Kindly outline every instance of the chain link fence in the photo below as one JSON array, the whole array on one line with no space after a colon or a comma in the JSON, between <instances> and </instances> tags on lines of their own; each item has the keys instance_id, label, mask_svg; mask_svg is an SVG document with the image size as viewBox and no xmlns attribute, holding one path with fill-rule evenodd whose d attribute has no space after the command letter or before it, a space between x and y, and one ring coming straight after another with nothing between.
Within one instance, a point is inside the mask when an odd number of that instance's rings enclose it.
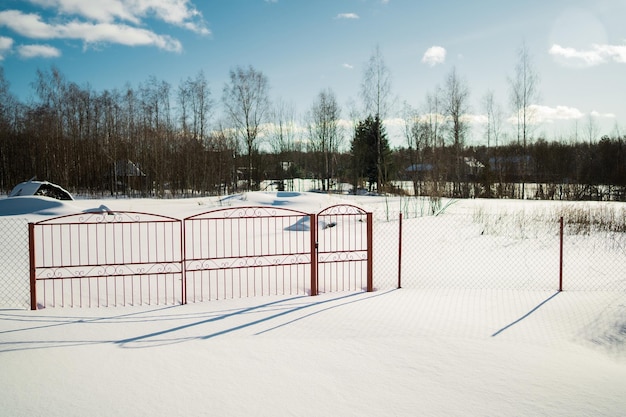
<instances>
[{"instance_id":1,"label":"chain link fence","mask_svg":"<svg viewBox=\"0 0 626 417\"><path fill-rule=\"evenodd\" d=\"M581 230L579 225L566 222L563 235L563 289L569 291L597 291L626 292L626 232L613 231L604 229L588 230Z\"/></svg>"},{"instance_id":2,"label":"chain link fence","mask_svg":"<svg viewBox=\"0 0 626 417\"><path fill-rule=\"evenodd\" d=\"M403 287L428 290L450 289L524 291L597 291L626 293L626 209L622 205L604 206L593 208L578 205L541 210L508 209L492 211L486 208L454 209L438 201L424 199L392 204L383 200L372 209L374 219L373 258L374 289L381 290ZM19 218L0 219L2 234L0 242L0 308L29 308L29 261L27 220ZM564 218L564 226L561 234L559 218Z\"/></svg>"},{"instance_id":3,"label":"chain link fence","mask_svg":"<svg viewBox=\"0 0 626 417\"><path fill-rule=\"evenodd\" d=\"M400 209L394 213L388 205L382 204L374 213L374 280L377 290L401 287L423 289L472 289L542 291L556 291L561 288L566 291L626 291L626 232L624 211L620 207L608 212L603 208L602 220L593 220L594 214L580 217L581 207L538 210L511 209L490 211L483 207L466 210L449 210L439 204L426 201L419 204L396 206ZM562 256L560 217L564 217Z\"/></svg>"},{"instance_id":4,"label":"chain link fence","mask_svg":"<svg viewBox=\"0 0 626 417\"><path fill-rule=\"evenodd\" d=\"M4 309L13 308L29 308L30 304L29 259L28 228L28 220L21 218L0 218L0 228L1 232L0 247L0 308Z\"/></svg>"}]
</instances>

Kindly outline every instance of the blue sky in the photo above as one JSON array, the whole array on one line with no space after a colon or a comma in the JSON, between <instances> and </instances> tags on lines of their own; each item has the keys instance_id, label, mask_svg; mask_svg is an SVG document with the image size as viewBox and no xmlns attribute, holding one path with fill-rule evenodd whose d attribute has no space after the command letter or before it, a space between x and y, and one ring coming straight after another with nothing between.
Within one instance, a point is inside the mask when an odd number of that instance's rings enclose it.
<instances>
[{"instance_id":1,"label":"blue sky","mask_svg":"<svg viewBox=\"0 0 626 417\"><path fill-rule=\"evenodd\" d=\"M626 0L475 1L355 0L82 0L2 0L0 8L0 61L13 93L26 102L35 95L31 86L37 69L47 70L54 64L68 80L97 90L122 89L128 83L134 88L152 76L170 83L175 88L181 80L203 71L218 102L230 68L251 65L269 77L271 97L293 104L300 115L306 112L322 89L331 88L347 114L347 102L359 102L359 88L366 63L377 46L392 77L392 92L399 111L405 101L419 110L437 86L442 86L453 67L470 88L470 113L478 119L484 112L481 99L490 89L507 115L511 114L509 79L514 73L519 48L525 43L539 79L536 107L541 122L536 133L556 139L584 129L591 116L603 134L626 133ZM482 127L476 123L473 134L480 134Z\"/></svg>"}]
</instances>

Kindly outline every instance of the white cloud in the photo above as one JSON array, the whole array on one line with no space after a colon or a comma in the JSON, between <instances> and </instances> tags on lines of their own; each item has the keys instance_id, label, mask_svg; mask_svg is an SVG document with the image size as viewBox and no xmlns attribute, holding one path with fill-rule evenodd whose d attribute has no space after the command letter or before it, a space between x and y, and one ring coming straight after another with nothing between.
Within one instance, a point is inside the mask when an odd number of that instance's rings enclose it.
<instances>
[{"instance_id":1,"label":"white cloud","mask_svg":"<svg viewBox=\"0 0 626 417\"><path fill-rule=\"evenodd\" d=\"M600 113L594 110L589 114L593 117L602 118L613 119L617 116L613 113Z\"/></svg>"},{"instance_id":2,"label":"white cloud","mask_svg":"<svg viewBox=\"0 0 626 417\"><path fill-rule=\"evenodd\" d=\"M134 27L122 24L104 23L91 23L74 20L64 24L49 24L42 21L40 16L35 14L25 14L20 11L11 11L0 12L0 26L6 26L23 36L33 39L73 39L82 40L87 44L91 44L104 42L120 44L130 46L147 46L151 45L165 50L178 52L182 50L182 46L179 41L166 35L160 35L146 29Z\"/></svg>"},{"instance_id":3,"label":"white cloud","mask_svg":"<svg viewBox=\"0 0 626 417\"><path fill-rule=\"evenodd\" d=\"M16 10L0 11L0 26L5 26L26 37L37 39L46 39L51 37L52 27L42 21L40 16L36 14L26 14Z\"/></svg>"},{"instance_id":4,"label":"white cloud","mask_svg":"<svg viewBox=\"0 0 626 417\"><path fill-rule=\"evenodd\" d=\"M464 114L461 119L467 123L474 125L485 125L488 123L488 119L487 115L481 114Z\"/></svg>"},{"instance_id":5,"label":"white cloud","mask_svg":"<svg viewBox=\"0 0 626 417\"><path fill-rule=\"evenodd\" d=\"M551 55L573 61L587 67L603 64L612 61L619 63L626 63L626 45L618 45L596 44L592 45L591 49L585 50L580 50L569 47L563 47L555 43L548 51Z\"/></svg>"},{"instance_id":6,"label":"white cloud","mask_svg":"<svg viewBox=\"0 0 626 417\"><path fill-rule=\"evenodd\" d=\"M423 54L422 62L427 64L431 66L431 67L436 65L445 62L446 54L446 49L442 47L438 46L432 46Z\"/></svg>"},{"instance_id":7,"label":"white cloud","mask_svg":"<svg viewBox=\"0 0 626 417\"><path fill-rule=\"evenodd\" d=\"M13 44L13 39L6 37L0 36L0 61L4 59L4 57L7 53L11 51Z\"/></svg>"},{"instance_id":8,"label":"white cloud","mask_svg":"<svg viewBox=\"0 0 626 417\"><path fill-rule=\"evenodd\" d=\"M334 18L337 19L359 19L359 17L357 14L353 13L340 13Z\"/></svg>"},{"instance_id":9,"label":"white cloud","mask_svg":"<svg viewBox=\"0 0 626 417\"><path fill-rule=\"evenodd\" d=\"M146 17L151 16L170 24L185 28L201 34L211 34L203 20L202 15L189 0L118 0L96 1L74 0L29 0L33 3L56 10L62 14L79 16L86 19L104 23L112 23L119 19L139 26Z\"/></svg>"},{"instance_id":10,"label":"white cloud","mask_svg":"<svg viewBox=\"0 0 626 417\"><path fill-rule=\"evenodd\" d=\"M346 63L345 63L341 66L344 68L349 69L353 69L354 67L353 65Z\"/></svg>"},{"instance_id":11,"label":"white cloud","mask_svg":"<svg viewBox=\"0 0 626 417\"><path fill-rule=\"evenodd\" d=\"M130 8L126 1L120 0L97 1L65 0L30 0L30 2L45 8L52 9L63 15L77 15L87 19L94 20L100 22L112 22L118 19L138 24L142 21Z\"/></svg>"},{"instance_id":12,"label":"white cloud","mask_svg":"<svg viewBox=\"0 0 626 417\"><path fill-rule=\"evenodd\" d=\"M20 56L24 58L33 58L37 57L50 58L55 58L61 56L61 51L58 49L49 45L37 45L22 45L17 48Z\"/></svg>"},{"instance_id":13,"label":"white cloud","mask_svg":"<svg viewBox=\"0 0 626 417\"><path fill-rule=\"evenodd\" d=\"M104 23L95 24L74 22L60 28L60 38L79 39L84 41L88 44L93 44L102 42L119 44L129 46L148 46L152 45L165 50L176 52L182 51L182 44L177 40L165 35L159 35L151 31L124 25L120 25Z\"/></svg>"},{"instance_id":14,"label":"white cloud","mask_svg":"<svg viewBox=\"0 0 626 417\"><path fill-rule=\"evenodd\" d=\"M577 120L583 118L584 114L578 109L566 106L560 106L552 107L541 105L531 105L528 106L526 115L528 123L533 125L545 123L551 123L559 121ZM512 124L517 124L517 117L513 115L507 120Z\"/></svg>"},{"instance_id":15,"label":"white cloud","mask_svg":"<svg viewBox=\"0 0 626 417\"><path fill-rule=\"evenodd\" d=\"M17 10L8 10L0 11L0 27L6 27L27 38L40 40L65 39L83 41L87 46L99 43L110 43L131 46L154 46L161 49L177 52L182 50L181 42L166 34L158 34L149 28L147 19L154 19L204 35L210 34L201 14L189 0L118 0L96 1L74 0L29 0L34 4L53 11L56 16L49 20L36 13L27 13ZM31 52L27 49L26 54L38 52Z\"/></svg>"}]
</instances>

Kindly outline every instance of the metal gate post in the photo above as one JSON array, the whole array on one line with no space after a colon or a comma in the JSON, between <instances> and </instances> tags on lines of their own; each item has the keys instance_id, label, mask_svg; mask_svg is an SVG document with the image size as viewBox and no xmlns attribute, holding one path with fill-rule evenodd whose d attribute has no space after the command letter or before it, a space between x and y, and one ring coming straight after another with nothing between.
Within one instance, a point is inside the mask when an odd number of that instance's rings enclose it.
<instances>
[{"instance_id":1,"label":"metal gate post","mask_svg":"<svg viewBox=\"0 0 626 417\"><path fill-rule=\"evenodd\" d=\"M180 224L181 224L181 245L180 249L181 253L181 289L181 304L183 305L187 304L187 283L186 272L187 268L186 263L186 232L185 228L187 222L183 219Z\"/></svg>"},{"instance_id":2,"label":"metal gate post","mask_svg":"<svg viewBox=\"0 0 626 417\"><path fill-rule=\"evenodd\" d=\"M402 226L403 214L401 211L399 214L399 232L398 239L399 237L398 254L398 280L397 287L398 289L402 288L401 283L401 273L402 267L401 269L402 261Z\"/></svg>"},{"instance_id":3,"label":"metal gate post","mask_svg":"<svg viewBox=\"0 0 626 417\"><path fill-rule=\"evenodd\" d=\"M558 291L560 292L563 291L563 240L564 226L564 222L563 217L560 217L560 234L559 267L559 287Z\"/></svg>"},{"instance_id":4,"label":"metal gate post","mask_svg":"<svg viewBox=\"0 0 626 417\"><path fill-rule=\"evenodd\" d=\"M36 282L35 250L34 233L34 223L28 223L29 249L29 259L30 281L30 290L31 306L31 310L37 310Z\"/></svg>"},{"instance_id":5,"label":"metal gate post","mask_svg":"<svg viewBox=\"0 0 626 417\"><path fill-rule=\"evenodd\" d=\"M368 211L367 216L367 292L373 292L373 213Z\"/></svg>"},{"instance_id":6,"label":"metal gate post","mask_svg":"<svg viewBox=\"0 0 626 417\"><path fill-rule=\"evenodd\" d=\"M315 296L318 295L318 255L317 251L318 247L317 236L317 217L314 213L309 215L310 221L310 239L311 261L311 296Z\"/></svg>"}]
</instances>

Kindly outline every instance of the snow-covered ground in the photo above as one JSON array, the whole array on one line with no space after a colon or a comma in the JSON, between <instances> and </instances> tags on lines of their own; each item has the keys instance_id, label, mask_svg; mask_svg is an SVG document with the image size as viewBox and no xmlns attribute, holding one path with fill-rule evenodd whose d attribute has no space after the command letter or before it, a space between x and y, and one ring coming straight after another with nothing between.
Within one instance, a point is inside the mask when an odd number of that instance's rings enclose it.
<instances>
[{"instance_id":1,"label":"snow-covered ground","mask_svg":"<svg viewBox=\"0 0 626 417\"><path fill-rule=\"evenodd\" d=\"M428 206L396 199L274 192L249 193L224 199L204 198L181 200L81 200L58 202L34 198L0 199L0 219L24 218L33 221L53 216L103 208L156 213L181 218L224 205L278 205L313 212L343 201L376 212L375 248L392 248L397 240L397 212L406 210L403 252L403 289L394 289L398 261L388 255L375 266L375 291L328 293L317 296L273 296L215 301L185 305L86 309L0 310L0 415L5 416L263 416L496 416L622 416L626 407L626 292L618 286L600 291L557 291L551 277L528 286L535 275L552 275L541 262L551 250L556 226L548 222L541 233L533 232L543 216L552 218L562 208L556 203L466 200L452 203L435 218L416 214L428 214ZM593 257L626 263L624 249L599 244L595 240ZM443 275L415 260L421 256L437 256ZM510 258L510 268L489 273L489 265L500 265L502 255ZM613 266L608 282L621 281L626 270ZM475 262L485 265L479 278L470 271ZM582 274L607 275L586 265ZM583 258L587 247L579 241L577 255ZM501 285L504 274L515 284ZM522 257L533 262L514 263ZM510 221L506 234L500 228Z\"/></svg>"}]
</instances>

